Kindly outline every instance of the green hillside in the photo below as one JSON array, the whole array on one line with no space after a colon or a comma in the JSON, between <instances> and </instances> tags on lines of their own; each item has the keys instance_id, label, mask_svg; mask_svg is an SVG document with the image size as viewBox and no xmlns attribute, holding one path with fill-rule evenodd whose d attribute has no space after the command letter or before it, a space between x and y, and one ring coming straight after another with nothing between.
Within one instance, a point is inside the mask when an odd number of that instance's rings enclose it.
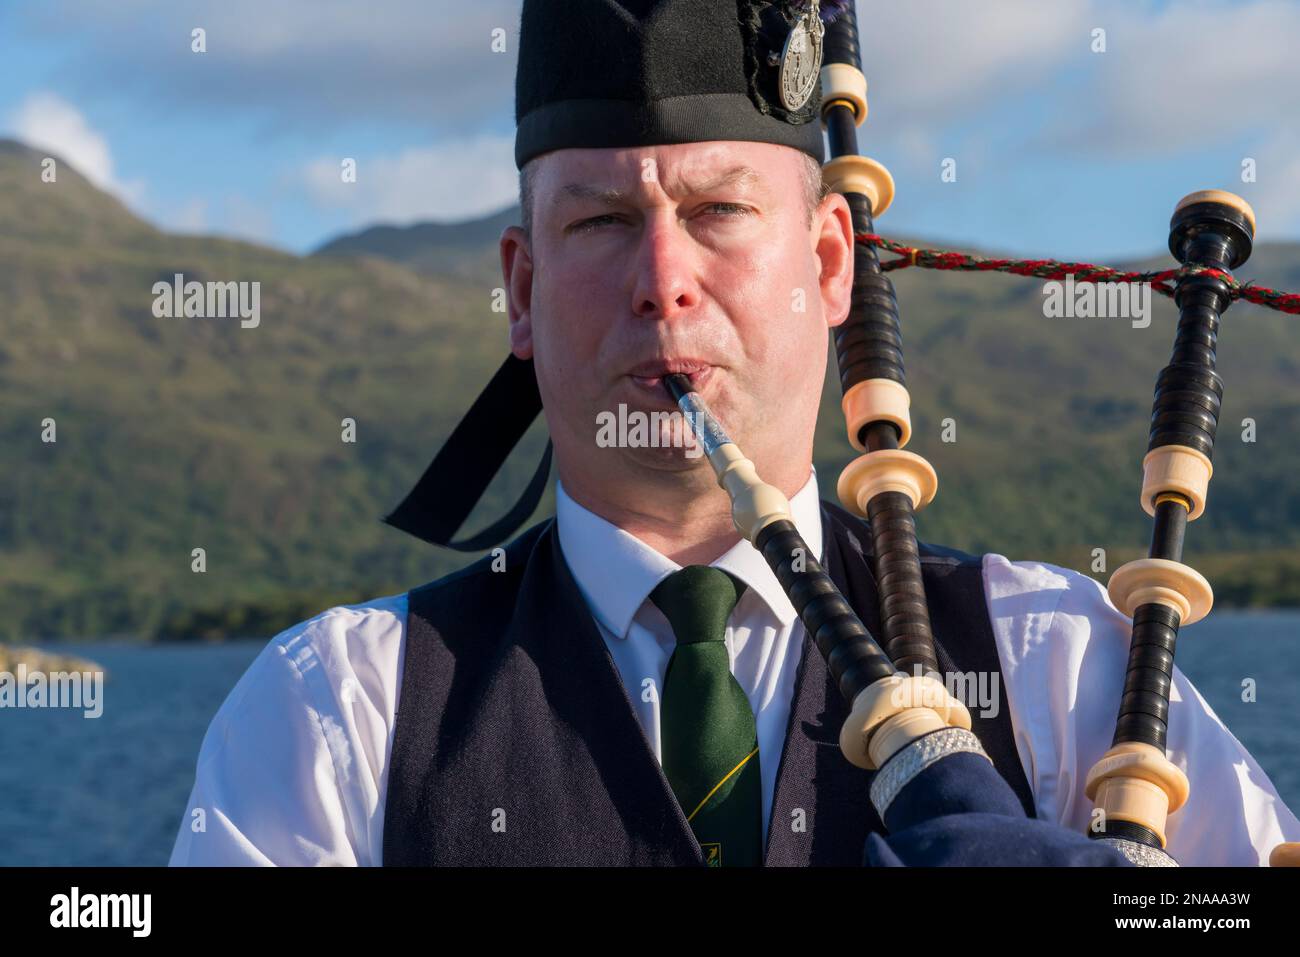
<instances>
[{"instance_id":1,"label":"green hillside","mask_svg":"<svg viewBox=\"0 0 1300 957\"><path fill-rule=\"evenodd\" d=\"M407 587L460 564L380 524L457 417L462 396L469 396L505 350L505 328L472 334L495 316L478 290L455 280L432 280L383 262L301 258L241 242L166 235L147 226L61 163L57 184L40 183L37 154L9 142L0 148L0 371L5 399L0 429L0 579L6 637L92 636L107 633L264 631L291 613ZM237 319L155 319L152 285L178 272L188 279L261 281L261 325L242 329ZM206 549L207 573L191 572L191 549ZM358 442L342 443L340 421L355 418ZM57 443L41 442L42 420L57 423Z\"/></svg>"},{"instance_id":2,"label":"green hillside","mask_svg":"<svg viewBox=\"0 0 1300 957\"><path fill-rule=\"evenodd\" d=\"M477 282L500 282L500 269L497 242L504 228L519 222L519 209L517 205L487 217L453 224L423 223L405 227L386 225L373 226L358 233L335 238L318 248L314 256L373 256L403 265L436 278L457 277Z\"/></svg>"},{"instance_id":3,"label":"green hillside","mask_svg":"<svg viewBox=\"0 0 1300 957\"><path fill-rule=\"evenodd\" d=\"M384 230L378 245L350 236L307 258L236 241L176 236L156 231L61 163L57 184L41 183L38 153L0 140L0 523L0 596L4 639L137 634L193 638L268 633L331 604L405 589L465 563L380 525L506 352L505 318L488 308L499 218L464 230ZM1171 343L1175 309L1158 296L1152 327L1137 331L1121 320L1044 319L1038 282L1012 277L896 272L903 312L917 449L940 472L940 497L918 520L924 538L963 548L1050 560L1087 570L1092 547L1108 548L1111 568L1143 547L1149 524L1135 503L1152 385ZM1220 353L1226 393L1210 510L1189 532L1189 560L1209 575L1223 601L1299 603L1300 459L1297 436L1300 320L1242 304L1229 313ZM159 319L152 314L153 283L179 272L188 280L261 281L261 324L244 330L237 319ZM824 496L849 457L833 372L817 441ZM1262 246L1241 274L1269 285L1300 288L1300 247ZM535 466L541 430L489 497L482 515L498 512ZM1258 442L1242 444L1237 423L1247 415L1257 420ZM957 442L938 439L944 417L957 420ZM191 549L206 549L207 572L191 571ZM345 416L357 422L356 444L339 439ZM42 443L42 421L57 422L57 442Z\"/></svg>"}]
</instances>

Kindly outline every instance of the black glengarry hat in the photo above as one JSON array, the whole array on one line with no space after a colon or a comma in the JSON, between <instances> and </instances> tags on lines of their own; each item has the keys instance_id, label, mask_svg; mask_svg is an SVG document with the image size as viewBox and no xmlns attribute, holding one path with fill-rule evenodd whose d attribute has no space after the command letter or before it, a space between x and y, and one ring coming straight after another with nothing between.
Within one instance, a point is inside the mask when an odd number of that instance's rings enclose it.
<instances>
[{"instance_id":1,"label":"black glengarry hat","mask_svg":"<svg viewBox=\"0 0 1300 957\"><path fill-rule=\"evenodd\" d=\"M770 142L799 149L823 161L823 139L819 121L820 89L814 78L804 101L781 95L782 61L788 39L812 9L806 0L532 0L524 3L516 84L516 166L550 150L577 147L604 148L722 140Z\"/></svg>"}]
</instances>

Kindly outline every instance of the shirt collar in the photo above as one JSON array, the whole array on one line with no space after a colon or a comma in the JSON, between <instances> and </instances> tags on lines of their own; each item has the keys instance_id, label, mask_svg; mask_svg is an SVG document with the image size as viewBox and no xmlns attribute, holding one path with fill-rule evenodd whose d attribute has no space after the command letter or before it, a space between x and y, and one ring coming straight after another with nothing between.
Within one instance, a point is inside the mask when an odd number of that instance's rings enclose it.
<instances>
[{"instance_id":1,"label":"shirt collar","mask_svg":"<svg viewBox=\"0 0 1300 957\"><path fill-rule=\"evenodd\" d=\"M556 522L562 551L579 589L596 619L613 635L624 639L636 614L657 584L682 567L627 532L575 502L557 480L556 495ZM759 596L783 628L789 626L798 615L762 555L748 542L743 539L710 564L734 574ZM820 559L822 546L822 524L815 468L806 483L790 500L793 518L812 555Z\"/></svg>"}]
</instances>

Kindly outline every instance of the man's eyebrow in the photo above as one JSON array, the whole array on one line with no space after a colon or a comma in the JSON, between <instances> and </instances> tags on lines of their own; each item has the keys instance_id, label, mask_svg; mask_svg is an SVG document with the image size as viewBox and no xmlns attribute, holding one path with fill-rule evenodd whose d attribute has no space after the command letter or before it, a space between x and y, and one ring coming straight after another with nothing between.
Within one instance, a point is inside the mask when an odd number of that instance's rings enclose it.
<instances>
[{"instance_id":1,"label":"man's eyebrow","mask_svg":"<svg viewBox=\"0 0 1300 957\"><path fill-rule=\"evenodd\" d=\"M745 165L738 165L727 170L712 179L698 185L694 185L684 179L680 180L687 194L709 192L730 185L761 181L761 177L752 167Z\"/></svg>"},{"instance_id":2,"label":"man's eyebrow","mask_svg":"<svg viewBox=\"0 0 1300 957\"><path fill-rule=\"evenodd\" d=\"M739 165L731 168L711 179L697 185L680 178L676 181L684 187L684 194L707 193L733 184L762 181L756 170L746 165ZM613 206L627 200L629 192L616 188L604 188L582 183L572 182L561 187L557 195L557 200L564 197L593 200L607 206Z\"/></svg>"},{"instance_id":3,"label":"man's eyebrow","mask_svg":"<svg viewBox=\"0 0 1300 957\"><path fill-rule=\"evenodd\" d=\"M627 195L625 191L615 188L603 188L581 183L568 183L559 190L557 196L557 202L561 199L567 197L579 199L591 199L608 206L616 205L626 199Z\"/></svg>"}]
</instances>

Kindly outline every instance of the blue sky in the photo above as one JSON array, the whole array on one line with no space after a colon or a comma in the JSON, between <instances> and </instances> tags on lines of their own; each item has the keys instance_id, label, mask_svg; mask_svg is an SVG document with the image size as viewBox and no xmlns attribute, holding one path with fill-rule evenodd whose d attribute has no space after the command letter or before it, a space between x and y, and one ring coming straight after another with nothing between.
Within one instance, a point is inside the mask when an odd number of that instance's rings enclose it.
<instances>
[{"instance_id":1,"label":"blue sky","mask_svg":"<svg viewBox=\"0 0 1300 957\"><path fill-rule=\"evenodd\" d=\"M520 0L114 0L0 0L0 133L56 152L165 230L234 235L302 253L341 233L380 222L452 221L492 212L514 201L513 79ZM1300 56L1300 3L1270 0L1156 2L1085 0L914 0L893 4L859 1L871 113L860 134L863 151L887 165L898 183L896 205L877 223L882 232L1018 254L1101 260L1159 252L1174 203L1192 189L1215 187L1237 191L1256 207L1262 240L1300 237ZM343 156L358 160L359 183L343 188L336 173ZM193 28L205 28L208 53L190 51ZM1255 160L1257 182L1240 181L1245 158ZM941 181L946 158L956 160L957 182ZM493 30L505 31L506 52L492 50ZM1105 52L1092 51L1096 29L1105 30Z\"/></svg>"}]
</instances>

